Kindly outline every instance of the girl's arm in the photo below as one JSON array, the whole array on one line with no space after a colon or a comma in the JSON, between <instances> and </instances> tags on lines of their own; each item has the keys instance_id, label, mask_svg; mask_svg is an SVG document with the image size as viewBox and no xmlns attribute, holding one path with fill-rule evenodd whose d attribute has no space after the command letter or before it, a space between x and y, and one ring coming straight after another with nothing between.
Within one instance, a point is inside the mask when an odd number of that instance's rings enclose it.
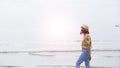
<instances>
[{"instance_id":1,"label":"girl's arm","mask_svg":"<svg viewBox=\"0 0 120 68\"><path fill-rule=\"evenodd\" d=\"M91 60L91 41L90 36L87 36L86 41L87 45L88 49L87 47L88 51L88 59Z\"/></svg>"},{"instance_id":2,"label":"girl's arm","mask_svg":"<svg viewBox=\"0 0 120 68\"><path fill-rule=\"evenodd\" d=\"M91 52L91 47L89 45L88 47L88 59L91 60L91 55L90 50Z\"/></svg>"}]
</instances>

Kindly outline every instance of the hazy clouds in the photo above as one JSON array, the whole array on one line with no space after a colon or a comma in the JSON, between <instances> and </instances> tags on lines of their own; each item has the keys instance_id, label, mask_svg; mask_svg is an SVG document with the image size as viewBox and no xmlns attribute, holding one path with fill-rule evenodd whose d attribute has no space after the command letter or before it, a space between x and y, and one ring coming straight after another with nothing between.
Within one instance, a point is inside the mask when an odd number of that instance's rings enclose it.
<instances>
[{"instance_id":1,"label":"hazy clouds","mask_svg":"<svg viewBox=\"0 0 120 68\"><path fill-rule=\"evenodd\" d=\"M79 29L81 25L81 24L86 23L90 26L91 30L91 33L94 39L119 39L118 37L120 33L120 31L119 33L120 28L115 28L114 25L118 24L119 26L120 18L120 1L118 0L1 0L0 3L0 41L12 41L10 40L17 41L24 41L22 40L29 41L33 40L36 41L46 39L44 35L46 32L45 30L50 23L54 22L58 23L58 21L64 20L66 24L71 27L70 37L72 37L69 39L79 39Z\"/></svg>"}]
</instances>

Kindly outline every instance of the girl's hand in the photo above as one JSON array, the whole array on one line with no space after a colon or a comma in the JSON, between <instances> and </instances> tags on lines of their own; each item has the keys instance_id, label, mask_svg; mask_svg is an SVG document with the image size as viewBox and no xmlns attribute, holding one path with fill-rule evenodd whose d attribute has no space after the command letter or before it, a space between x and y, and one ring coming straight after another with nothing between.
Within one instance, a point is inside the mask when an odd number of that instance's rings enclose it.
<instances>
[{"instance_id":1,"label":"girl's hand","mask_svg":"<svg viewBox=\"0 0 120 68\"><path fill-rule=\"evenodd\" d=\"M88 59L91 60L91 56L89 54Z\"/></svg>"}]
</instances>

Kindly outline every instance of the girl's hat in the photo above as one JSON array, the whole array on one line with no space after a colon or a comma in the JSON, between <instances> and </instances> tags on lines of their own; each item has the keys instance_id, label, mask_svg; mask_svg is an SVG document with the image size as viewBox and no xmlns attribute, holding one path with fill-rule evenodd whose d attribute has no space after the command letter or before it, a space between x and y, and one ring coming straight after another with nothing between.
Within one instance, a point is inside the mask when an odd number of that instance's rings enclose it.
<instances>
[{"instance_id":1,"label":"girl's hat","mask_svg":"<svg viewBox=\"0 0 120 68\"><path fill-rule=\"evenodd\" d=\"M85 24L84 24L80 27L85 29L88 30L89 30L89 27Z\"/></svg>"}]
</instances>

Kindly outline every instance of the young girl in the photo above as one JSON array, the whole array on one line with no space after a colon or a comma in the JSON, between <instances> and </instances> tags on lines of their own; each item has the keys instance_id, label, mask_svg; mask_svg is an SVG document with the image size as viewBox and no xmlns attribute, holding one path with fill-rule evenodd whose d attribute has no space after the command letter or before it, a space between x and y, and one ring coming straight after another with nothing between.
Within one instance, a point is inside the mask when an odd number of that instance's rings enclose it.
<instances>
[{"instance_id":1,"label":"young girl","mask_svg":"<svg viewBox=\"0 0 120 68\"><path fill-rule=\"evenodd\" d=\"M86 68L90 68L91 52L90 54L91 48L91 39L89 33L89 27L88 26L84 24L85 25L81 26L81 29L80 34L83 34L84 35L81 46L82 48L82 52L79 58L76 63L76 68L80 68L80 66L83 61L85 61L85 64Z\"/></svg>"}]
</instances>

